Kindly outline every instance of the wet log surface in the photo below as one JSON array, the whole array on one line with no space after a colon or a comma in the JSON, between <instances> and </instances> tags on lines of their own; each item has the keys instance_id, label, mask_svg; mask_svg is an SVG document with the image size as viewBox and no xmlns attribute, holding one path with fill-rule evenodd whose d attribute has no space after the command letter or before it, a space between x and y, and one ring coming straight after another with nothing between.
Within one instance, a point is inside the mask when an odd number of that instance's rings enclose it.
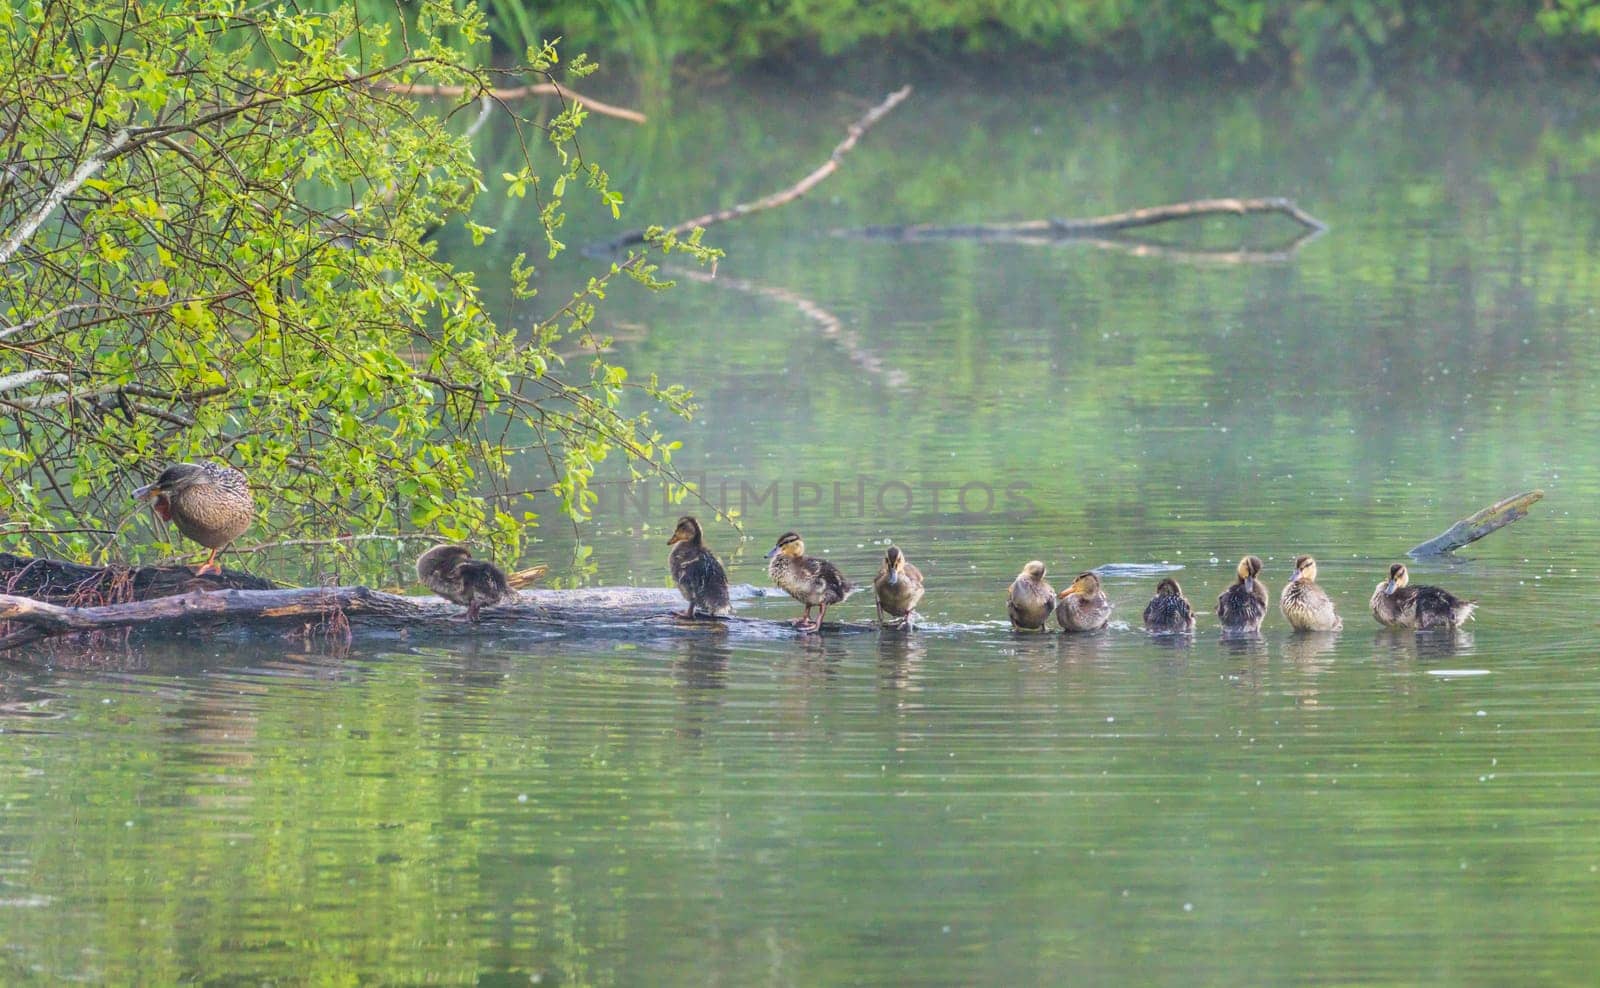
<instances>
[{"instance_id":1,"label":"wet log surface","mask_svg":"<svg viewBox=\"0 0 1600 988\"><path fill-rule=\"evenodd\" d=\"M482 610L479 623L468 622L464 608L435 597L411 597L362 587L194 589L192 572L181 568L154 567L161 577L146 578L145 592L161 586L184 587L176 592L100 604L58 603L66 587L46 582L41 584L56 600L0 593L0 656L11 661L27 661L30 643L64 636L137 630L154 634L213 634L251 631L349 640L365 636L443 639L452 637L524 635L539 638L580 637L586 639L638 641L694 635L719 635L751 639L787 639L812 633L797 631L788 621L749 617L678 619L684 601L675 590L663 588L608 587L572 590L530 590L521 592L516 602ZM44 569L75 577L79 593L93 581L94 568L46 561L0 558L0 573L46 562L52 567L33 566L32 573ZM822 634L857 633L874 630L871 624L828 622ZM734 600L749 600L770 594L749 585L733 588ZM247 574L224 573L221 581L272 585Z\"/></svg>"},{"instance_id":2,"label":"wet log surface","mask_svg":"<svg viewBox=\"0 0 1600 988\"><path fill-rule=\"evenodd\" d=\"M1414 558L1423 558L1450 553L1526 516L1530 507L1544 497L1544 491L1536 489L1508 497L1458 521L1443 533L1409 550L1407 556Z\"/></svg>"},{"instance_id":3,"label":"wet log surface","mask_svg":"<svg viewBox=\"0 0 1600 988\"><path fill-rule=\"evenodd\" d=\"M0 553L0 593L31 598L40 601L64 605L91 605L140 601L194 592L229 589L252 590L271 590L279 585L239 570L225 570L221 573L197 576L189 566L95 567L56 560Z\"/></svg>"}]
</instances>

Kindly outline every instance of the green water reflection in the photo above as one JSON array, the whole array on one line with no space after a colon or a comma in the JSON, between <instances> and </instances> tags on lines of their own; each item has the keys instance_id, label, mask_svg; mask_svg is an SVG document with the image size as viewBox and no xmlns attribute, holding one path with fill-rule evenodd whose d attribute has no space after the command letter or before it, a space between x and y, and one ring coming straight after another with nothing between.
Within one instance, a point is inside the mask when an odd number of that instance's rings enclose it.
<instances>
[{"instance_id":1,"label":"green water reflection","mask_svg":"<svg viewBox=\"0 0 1600 988\"><path fill-rule=\"evenodd\" d=\"M0 671L0 981L589 984L1583 982L1592 976L1600 898L1600 696L1592 558L1600 547L1599 258L1600 114L1587 91L1437 87L1406 93L1205 94L1183 88L1061 92L928 89L876 130L814 199L719 233L730 254L714 284L690 281L659 299L623 290L602 311L624 363L691 385L702 399L678 462L716 491L776 492L743 512L748 542L724 523L707 527L737 581L763 583L761 553L790 526L853 575L868 576L890 537L929 575L928 632L744 645L716 636L649 646L489 637L446 650L395 643L342 655L203 641L59 657L73 669ZM1274 611L1261 641L1153 641L1123 624L1092 638L1014 637L1002 625L1004 588L1024 560L1042 557L1058 575L1109 562L1173 564L1193 600L1209 602L1244 551L1262 554L1274 590L1297 552L1313 552L1347 623L1340 636L1291 637ZM808 169L856 104L748 87L639 132L607 127L592 139L630 190L634 215L670 218L767 191ZM832 228L1085 214L1222 193L1291 195L1334 227L1285 263L1209 265L1076 245L889 243L827 235ZM1538 485L1550 493L1533 518L1474 547L1471 561L1413 569L1483 603L1478 622L1457 637L1395 636L1370 624L1363 603L1392 557L1490 499ZM588 563L562 570L572 541L552 525L542 547L567 582L662 584L670 507L616 493L587 535ZM1203 247L1272 246L1292 230L1214 222L1199 233ZM1135 622L1154 577L1108 578L1120 622ZM744 609L787 617L790 602L766 599Z\"/></svg>"}]
</instances>

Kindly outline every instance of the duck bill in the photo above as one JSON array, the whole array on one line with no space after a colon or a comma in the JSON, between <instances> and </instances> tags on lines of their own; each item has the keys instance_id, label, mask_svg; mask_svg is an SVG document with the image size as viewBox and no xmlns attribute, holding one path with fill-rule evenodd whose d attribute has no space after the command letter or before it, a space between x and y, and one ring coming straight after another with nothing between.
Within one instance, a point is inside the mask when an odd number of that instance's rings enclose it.
<instances>
[{"instance_id":1,"label":"duck bill","mask_svg":"<svg viewBox=\"0 0 1600 988\"><path fill-rule=\"evenodd\" d=\"M1383 586L1383 593L1386 595L1392 595L1396 589L1396 581L1393 579L1389 579Z\"/></svg>"},{"instance_id":2,"label":"duck bill","mask_svg":"<svg viewBox=\"0 0 1600 988\"><path fill-rule=\"evenodd\" d=\"M1255 577L1251 576L1247 576L1244 581L1244 585L1247 590L1253 592L1255 585Z\"/></svg>"},{"instance_id":3,"label":"duck bill","mask_svg":"<svg viewBox=\"0 0 1600 988\"><path fill-rule=\"evenodd\" d=\"M764 558L769 560L779 552L779 547L775 546L765 554Z\"/></svg>"},{"instance_id":4,"label":"duck bill","mask_svg":"<svg viewBox=\"0 0 1600 988\"><path fill-rule=\"evenodd\" d=\"M668 540L667 544L672 545L681 542L687 541L688 537L680 532L675 532Z\"/></svg>"},{"instance_id":5,"label":"duck bill","mask_svg":"<svg viewBox=\"0 0 1600 988\"><path fill-rule=\"evenodd\" d=\"M164 492L160 489L159 484L153 483L140 487L133 491L131 497L136 500L153 498L159 496Z\"/></svg>"},{"instance_id":6,"label":"duck bill","mask_svg":"<svg viewBox=\"0 0 1600 988\"><path fill-rule=\"evenodd\" d=\"M891 586L899 584L899 571L896 569L890 569L888 574L887 581Z\"/></svg>"}]
</instances>

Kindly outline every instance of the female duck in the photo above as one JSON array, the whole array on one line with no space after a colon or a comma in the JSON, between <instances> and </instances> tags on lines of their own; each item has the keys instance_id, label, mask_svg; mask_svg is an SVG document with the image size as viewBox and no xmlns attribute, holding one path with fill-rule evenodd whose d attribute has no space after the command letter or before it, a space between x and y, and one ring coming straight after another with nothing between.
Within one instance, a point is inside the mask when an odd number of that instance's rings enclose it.
<instances>
[{"instance_id":1,"label":"female duck","mask_svg":"<svg viewBox=\"0 0 1600 988\"><path fill-rule=\"evenodd\" d=\"M1300 555L1295 561L1295 574L1282 590L1279 602L1281 612L1293 628L1300 631L1336 631L1342 629L1342 623L1328 594L1316 583L1317 563L1310 555Z\"/></svg>"},{"instance_id":2,"label":"female duck","mask_svg":"<svg viewBox=\"0 0 1600 988\"><path fill-rule=\"evenodd\" d=\"M918 568L909 563L898 546L890 546L874 582L877 620L881 625L885 611L909 630L914 629L914 609L924 595L923 575Z\"/></svg>"},{"instance_id":3,"label":"female duck","mask_svg":"<svg viewBox=\"0 0 1600 988\"><path fill-rule=\"evenodd\" d=\"M1258 578L1262 565L1260 558L1254 555L1247 555L1240 560L1236 570L1237 581L1218 597L1216 612L1224 632L1258 632L1267 611L1269 598L1268 588Z\"/></svg>"},{"instance_id":4,"label":"female duck","mask_svg":"<svg viewBox=\"0 0 1600 988\"><path fill-rule=\"evenodd\" d=\"M1015 629L1033 631L1043 630L1057 603L1056 592L1045 579L1046 569L1044 562L1035 560L1027 563L1008 590L1008 616Z\"/></svg>"},{"instance_id":5,"label":"female duck","mask_svg":"<svg viewBox=\"0 0 1600 988\"><path fill-rule=\"evenodd\" d=\"M1473 617L1477 602L1463 600L1441 588L1430 586L1410 586L1406 566L1397 563L1391 566L1388 580L1377 585L1370 602L1373 615L1384 626L1426 630L1437 628L1454 629Z\"/></svg>"},{"instance_id":6,"label":"female duck","mask_svg":"<svg viewBox=\"0 0 1600 988\"><path fill-rule=\"evenodd\" d=\"M668 543L671 548L669 556L669 568L674 582L687 603L686 610L679 617L691 621L699 611L717 617L731 614L728 583L724 568L714 554L705 546L701 526L693 515L680 518Z\"/></svg>"},{"instance_id":7,"label":"female duck","mask_svg":"<svg viewBox=\"0 0 1600 988\"><path fill-rule=\"evenodd\" d=\"M1076 577L1072 584L1060 595L1055 613L1059 624L1064 631L1073 632L1097 631L1105 627L1109 619L1113 606L1102 589L1099 577L1094 572L1085 572Z\"/></svg>"},{"instance_id":8,"label":"female duck","mask_svg":"<svg viewBox=\"0 0 1600 988\"><path fill-rule=\"evenodd\" d=\"M518 594L510 587L505 573L492 563L473 559L469 550L459 545L440 545L427 550L416 561L416 571L419 581L441 597L468 608L468 620L478 622L480 608L517 600Z\"/></svg>"},{"instance_id":9,"label":"female duck","mask_svg":"<svg viewBox=\"0 0 1600 988\"><path fill-rule=\"evenodd\" d=\"M804 556L804 544L799 535L791 531L780 536L774 548L767 553L769 575L777 586L805 605L804 615L796 623L796 627L805 630L820 630L828 605L841 602L857 590L832 563L822 559ZM815 624L810 621L810 610L818 605L822 609Z\"/></svg>"},{"instance_id":10,"label":"female duck","mask_svg":"<svg viewBox=\"0 0 1600 988\"><path fill-rule=\"evenodd\" d=\"M1192 632L1195 628L1196 620L1192 606L1183 594L1177 580L1165 577L1157 584L1156 593L1143 612L1144 626L1149 632L1167 634Z\"/></svg>"},{"instance_id":11,"label":"female duck","mask_svg":"<svg viewBox=\"0 0 1600 988\"><path fill-rule=\"evenodd\" d=\"M244 533L253 521L254 505L245 475L230 467L210 462L199 463L177 463L166 468L155 482L133 491L134 499L148 499L159 519L173 523L184 536L211 550L207 560L195 571L196 575L219 574L222 568L215 562L218 552Z\"/></svg>"}]
</instances>

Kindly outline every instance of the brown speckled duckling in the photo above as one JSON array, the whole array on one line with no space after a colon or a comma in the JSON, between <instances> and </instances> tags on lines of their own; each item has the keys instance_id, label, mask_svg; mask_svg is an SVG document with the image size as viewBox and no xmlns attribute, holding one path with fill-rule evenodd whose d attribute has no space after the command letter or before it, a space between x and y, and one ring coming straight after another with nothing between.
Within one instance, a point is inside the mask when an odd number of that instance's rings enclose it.
<instances>
[{"instance_id":1,"label":"brown speckled duckling","mask_svg":"<svg viewBox=\"0 0 1600 988\"><path fill-rule=\"evenodd\" d=\"M884 612L899 620L893 623L903 624L908 630L914 628L915 608L924 595L924 578L920 570L908 562L899 546L889 546L874 582L877 621L882 624Z\"/></svg>"},{"instance_id":2,"label":"brown speckled duckling","mask_svg":"<svg viewBox=\"0 0 1600 988\"><path fill-rule=\"evenodd\" d=\"M1317 563L1310 555L1303 555L1296 558L1294 575L1284 588L1279 599L1280 610L1293 628L1300 631L1335 631L1342 629L1342 622L1329 595L1316 583Z\"/></svg>"},{"instance_id":3,"label":"brown speckled duckling","mask_svg":"<svg viewBox=\"0 0 1600 988\"><path fill-rule=\"evenodd\" d=\"M1042 561L1035 560L1027 563L1009 588L1007 600L1008 616L1016 630L1043 631L1057 603L1056 592L1046 580L1046 567Z\"/></svg>"},{"instance_id":4,"label":"brown speckled duckling","mask_svg":"<svg viewBox=\"0 0 1600 988\"><path fill-rule=\"evenodd\" d=\"M216 561L217 553L244 533L253 522L254 506L245 474L235 469L211 462L174 464L165 469L155 483L138 488L132 493L135 499L148 499L158 517L175 524L181 534L211 551L205 563L195 570L196 575L222 572Z\"/></svg>"},{"instance_id":5,"label":"brown speckled duckling","mask_svg":"<svg viewBox=\"0 0 1600 988\"><path fill-rule=\"evenodd\" d=\"M672 547L669 556L669 567L674 582L687 603L686 610L679 617L693 620L697 611L716 616L731 615L728 584L724 568L714 554L705 546L701 527L694 516L681 517L668 543Z\"/></svg>"},{"instance_id":6,"label":"brown speckled duckling","mask_svg":"<svg viewBox=\"0 0 1600 988\"><path fill-rule=\"evenodd\" d=\"M1257 578L1262 568L1262 559L1253 555L1247 555L1241 559L1236 569L1237 581L1219 596L1216 611L1224 632L1257 632L1266 614L1270 597L1267 586Z\"/></svg>"},{"instance_id":7,"label":"brown speckled duckling","mask_svg":"<svg viewBox=\"0 0 1600 988\"><path fill-rule=\"evenodd\" d=\"M518 595L510 586L505 573L492 563L473 559L469 550L459 545L439 545L426 550L416 561L416 571L419 581L441 597L468 608L468 619L473 622L478 622L480 608L516 600Z\"/></svg>"},{"instance_id":8,"label":"brown speckled duckling","mask_svg":"<svg viewBox=\"0 0 1600 988\"><path fill-rule=\"evenodd\" d=\"M1157 584L1156 593L1143 612L1143 619L1146 629L1154 633L1185 633L1194 631L1196 620L1192 606L1183 594L1177 580L1164 578Z\"/></svg>"},{"instance_id":9,"label":"brown speckled duckling","mask_svg":"<svg viewBox=\"0 0 1600 988\"><path fill-rule=\"evenodd\" d=\"M783 534L768 553L769 573L775 584L805 605L804 615L796 623L796 627L805 630L820 630L828 606L842 601L861 588L852 584L836 566L826 560L805 556L803 542L798 534L791 531ZM814 625L810 619L811 609L820 606L821 611Z\"/></svg>"},{"instance_id":10,"label":"brown speckled duckling","mask_svg":"<svg viewBox=\"0 0 1600 988\"><path fill-rule=\"evenodd\" d=\"M1375 619L1385 626L1427 630L1435 628L1452 629L1471 619L1477 602L1463 600L1441 588L1430 586L1410 586L1406 566L1397 563L1391 566L1388 580L1377 585L1370 602Z\"/></svg>"},{"instance_id":11,"label":"brown speckled duckling","mask_svg":"<svg viewBox=\"0 0 1600 988\"><path fill-rule=\"evenodd\" d=\"M1102 589L1098 575L1092 572L1084 572L1078 576L1068 588L1060 594L1055 613L1058 623L1065 632L1084 632L1100 630L1105 627L1109 619L1113 606Z\"/></svg>"}]
</instances>

